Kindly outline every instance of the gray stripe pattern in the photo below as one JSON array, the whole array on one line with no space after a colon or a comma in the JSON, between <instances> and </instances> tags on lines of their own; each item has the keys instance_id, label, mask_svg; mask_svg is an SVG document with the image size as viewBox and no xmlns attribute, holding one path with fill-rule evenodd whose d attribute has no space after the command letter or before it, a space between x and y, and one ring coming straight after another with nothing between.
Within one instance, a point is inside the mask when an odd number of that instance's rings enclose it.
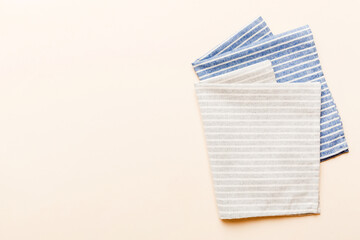
<instances>
[{"instance_id":1,"label":"gray stripe pattern","mask_svg":"<svg viewBox=\"0 0 360 240\"><path fill-rule=\"evenodd\" d=\"M272 67L271 61L266 60L247 67L238 69L237 70L220 75L209 78L200 82L203 83L225 83L229 84L234 83L238 84L247 83L276 83L276 79L274 71Z\"/></svg>"},{"instance_id":2,"label":"gray stripe pattern","mask_svg":"<svg viewBox=\"0 0 360 240\"><path fill-rule=\"evenodd\" d=\"M203 81L195 85L206 138L209 158L220 219L246 218L251 217L319 213L319 187L320 125L321 87L320 83L298 83L294 84L260 83L243 84L229 83L225 84ZM266 70L266 64L261 66Z\"/></svg>"}]
</instances>

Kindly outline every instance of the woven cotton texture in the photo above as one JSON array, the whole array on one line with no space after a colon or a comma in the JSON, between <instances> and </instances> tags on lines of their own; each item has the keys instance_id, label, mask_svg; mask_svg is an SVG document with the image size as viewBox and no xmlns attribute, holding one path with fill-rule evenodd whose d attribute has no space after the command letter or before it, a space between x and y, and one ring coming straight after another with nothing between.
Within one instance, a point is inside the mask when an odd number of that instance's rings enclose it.
<instances>
[{"instance_id":1,"label":"woven cotton texture","mask_svg":"<svg viewBox=\"0 0 360 240\"><path fill-rule=\"evenodd\" d=\"M308 26L301 27L278 35L273 36L261 16L252 23L207 54L193 63L193 66L200 80L210 79L242 68L266 60L270 60L274 69L277 83L321 82L321 97L321 144L320 159L323 161L339 154L348 151L348 148L344 134L343 127L339 114L329 89L325 81L324 75L321 68L311 30Z\"/></svg>"},{"instance_id":2,"label":"woven cotton texture","mask_svg":"<svg viewBox=\"0 0 360 240\"><path fill-rule=\"evenodd\" d=\"M215 48L196 61L201 61L233 50L238 49L248 44L259 41L273 35L270 30L266 23L262 17L258 17L258 18L235 34L220 44Z\"/></svg>"},{"instance_id":3,"label":"woven cotton texture","mask_svg":"<svg viewBox=\"0 0 360 240\"><path fill-rule=\"evenodd\" d=\"M319 83L278 84L276 83L224 84L200 82L195 86L203 122L218 208L220 218L225 219L298 214L319 213L319 190L320 120L320 96L321 88Z\"/></svg>"},{"instance_id":4,"label":"woven cotton texture","mask_svg":"<svg viewBox=\"0 0 360 240\"><path fill-rule=\"evenodd\" d=\"M246 83L276 83L275 75L270 61L266 60L267 61L260 62L244 68L238 69L234 71L217 76L201 81L201 83L219 83L228 84L235 83L239 84Z\"/></svg>"}]
</instances>

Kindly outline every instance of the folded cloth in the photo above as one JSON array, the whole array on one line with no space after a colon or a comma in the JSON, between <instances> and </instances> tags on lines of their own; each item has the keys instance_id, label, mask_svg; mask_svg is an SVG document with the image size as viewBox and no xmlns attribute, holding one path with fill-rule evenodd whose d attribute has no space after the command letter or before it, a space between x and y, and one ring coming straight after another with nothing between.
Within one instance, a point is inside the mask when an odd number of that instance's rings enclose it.
<instances>
[{"instance_id":1,"label":"folded cloth","mask_svg":"<svg viewBox=\"0 0 360 240\"><path fill-rule=\"evenodd\" d=\"M230 37L226 40L210 51L202 57L196 60L197 63L201 61L218 55L224 53L237 49L241 48L241 47L251 43L259 41L273 35L266 23L262 17L258 17L258 18L235 34Z\"/></svg>"},{"instance_id":2,"label":"folded cloth","mask_svg":"<svg viewBox=\"0 0 360 240\"><path fill-rule=\"evenodd\" d=\"M245 83L276 83L275 74L271 65L271 61L265 59L265 61L257 63L247 67L238 69L234 71L220 75L201 81L201 83L221 83L225 84L238 83L236 84Z\"/></svg>"},{"instance_id":3,"label":"folded cloth","mask_svg":"<svg viewBox=\"0 0 360 240\"><path fill-rule=\"evenodd\" d=\"M273 83L241 83L243 79L231 83L201 82L195 85L197 95L204 128L219 214L221 219L245 218L251 217L285 215L319 213L320 118L320 100L321 88L319 83L278 84L273 77ZM257 64L258 70L262 68L266 70L266 62L261 65ZM240 74L247 75L246 70Z\"/></svg>"},{"instance_id":4,"label":"folded cloth","mask_svg":"<svg viewBox=\"0 0 360 240\"><path fill-rule=\"evenodd\" d=\"M263 19L260 17L242 30L211 51L203 57L194 62L193 66L200 80L204 80L209 79L226 74L247 66L266 60L270 60L274 69L277 82L282 83L320 82L322 90L321 94L322 98L321 113L320 160L323 161L344 152L348 152L348 148L344 134L342 122L335 104L329 89L327 85L321 68L312 33L308 25L303 27L277 35L273 36Z\"/></svg>"}]
</instances>

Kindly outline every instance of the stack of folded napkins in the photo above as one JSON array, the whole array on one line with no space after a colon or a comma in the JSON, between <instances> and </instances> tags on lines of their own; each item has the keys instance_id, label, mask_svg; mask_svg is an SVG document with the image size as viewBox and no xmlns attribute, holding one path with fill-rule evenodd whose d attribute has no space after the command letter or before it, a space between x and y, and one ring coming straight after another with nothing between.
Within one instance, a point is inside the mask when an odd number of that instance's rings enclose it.
<instances>
[{"instance_id":1,"label":"stack of folded napkins","mask_svg":"<svg viewBox=\"0 0 360 240\"><path fill-rule=\"evenodd\" d=\"M204 128L220 219L226 219L284 215L319 213L319 170L320 162L348 151L341 120L335 104L327 85L321 68L311 30L307 25L278 35L273 35L263 19L260 17L208 53L194 62L193 66L200 80L195 86Z\"/></svg>"}]
</instances>

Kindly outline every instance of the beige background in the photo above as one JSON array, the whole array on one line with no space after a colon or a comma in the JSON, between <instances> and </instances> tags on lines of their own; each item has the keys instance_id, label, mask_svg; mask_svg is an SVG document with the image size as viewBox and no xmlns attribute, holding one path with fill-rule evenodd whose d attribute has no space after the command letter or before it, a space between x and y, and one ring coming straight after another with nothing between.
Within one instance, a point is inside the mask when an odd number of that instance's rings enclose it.
<instances>
[{"instance_id":1,"label":"beige background","mask_svg":"<svg viewBox=\"0 0 360 240\"><path fill-rule=\"evenodd\" d=\"M359 91L360 21L358 0L326 1L305 0L299 1L278 0L214 1L203 0L153 1L25 0L0 1L0 240L6 240L159 239L277 239L319 239L336 240L360 239L359 208L360 198L359 107L360 95ZM259 15L263 16L275 34L307 24L313 29L323 68L342 118L351 152L321 164L321 215L298 217L280 217L233 221L222 221L218 219L202 129L193 84L197 80L190 63Z\"/></svg>"}]
</instances>

